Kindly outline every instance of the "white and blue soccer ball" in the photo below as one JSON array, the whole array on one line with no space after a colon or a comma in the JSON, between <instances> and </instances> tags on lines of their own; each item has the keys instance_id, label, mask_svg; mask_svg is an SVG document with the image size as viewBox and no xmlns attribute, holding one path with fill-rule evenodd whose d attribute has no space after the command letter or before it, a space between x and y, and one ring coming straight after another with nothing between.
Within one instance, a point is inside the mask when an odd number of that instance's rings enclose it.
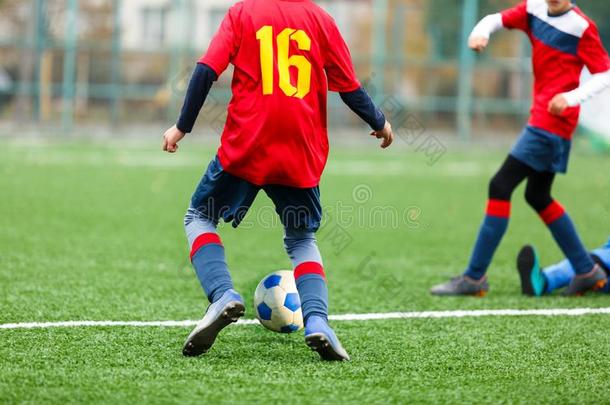
<instances>
[{"instance_id":1,"label":"white and blue soccer ball","mask_svg":"<svg viewBox=\"0 0 610 405\"><path fill-rule=\"evenodd\" d=\"M273 331L283 333L293 333L303 328L303 321L300 298L296 286L294 276L292 271L277 271L265 277L259 284L256 289L254 297L254 305L257 318L263 326Z\"/></svg>"}]
</instances>

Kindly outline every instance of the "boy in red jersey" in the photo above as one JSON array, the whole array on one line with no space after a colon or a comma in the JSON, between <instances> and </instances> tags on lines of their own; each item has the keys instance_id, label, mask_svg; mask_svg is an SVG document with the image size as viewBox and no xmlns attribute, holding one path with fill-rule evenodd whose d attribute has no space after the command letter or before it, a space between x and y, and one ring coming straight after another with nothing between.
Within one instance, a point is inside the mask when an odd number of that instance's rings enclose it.
<instances>
[{"instance_id":1,"label":"boy in red jersey","mask_svg":"<svg viewBox=\"0 0 610 405\"><path fill-rule=\"evenodd\" d=\"M527 179L525 198L530 206L538 212L577 274L565 291L565 295L575 295L603 288L607 281L607 275L600 266L594 263L581 241L571 220L561 205L550 196L555 173L566 173L572 137L578 121L580 104L610 86L610 59L601 42L595 23L569 0L527 0L510 9L485 17L474 29L469 40L469 47L480 53L487 45L491 34L501 28L518 29L527 33L533 47L533 68L535 79L534 98L529 122L504 164L491 181L486 215L473 251L469 265L464 274L446 283L433 287L431 293L435 295L484 295L489 289L485 274L495 252L508 226L513 191L523 180ZM580 76L585 65L593 75L593 79L580 87Z\"/></svg>"},{"instance_id":2,"label":"boy in red jersey","mask_svg":"<svg viewBox=\"0 0 610 405\"><path fill-rule=\"evenodd\" d=\"M186 340L183 350L185 356L196 356L209 351L219 331L243 315L245 308L242 298L233 288L217 226L221 218L237 227L261 189L272 199L285 229L285 248L292 262L304 318L306 343L325 360L348 360L349 356L328 324L327 286L321 256L316 244L315 233L319 228L322 214L318 184L328 156L327 122L327 90L340 92L342 100L372 127L372 135L382 140L382 149L393 142L392 128L357 80L348 49L332 17L310 0L245 0L237 3L229 10L205 54L199 61L191 79L178 123L164 134L163 149L171 153L177 150L179 141L191 130L213 82L223 73L230 63L234 65L232 88L233 96L228 108L228 115L217 154L194 193L185 218L185 227L191 250L191 261L210 303L205 315Z\"/></svg>"}]
</instances>

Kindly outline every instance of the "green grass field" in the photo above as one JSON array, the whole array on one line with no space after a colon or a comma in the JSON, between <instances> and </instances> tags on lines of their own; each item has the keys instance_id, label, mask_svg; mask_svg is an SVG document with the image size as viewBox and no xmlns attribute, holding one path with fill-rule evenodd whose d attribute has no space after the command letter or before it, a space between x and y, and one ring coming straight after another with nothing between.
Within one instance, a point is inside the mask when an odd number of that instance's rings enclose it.
<instances>
[{"instance_id":1,"label":"green grass field","mask_svg":"<svg viewBox=\"0 0 610 405\"><path fill-rule=\"evenodd\" d=\"M243 325L229 327L208 355L195 359L182 358L181 346L190 328L110 327L0 330L0 403L68 402L345 403L480 402L609 403L610 355L610 317L602 315L575 317L494 317L451 319L388 320L334 323L353 361L342 364L324 364L304 346L302 332L289 336L270 333L259 326ZM76 320L182 320L200 318L205 308L203 294L190 267L181 221L190 196L213 152L210 148L187 140L176 156L162 155L155 143L76 143L4 142L0 150L0 323ZM546 264L562 258L547 231L523 200L521 187L515 195L512 224L490 272L491 293L485 299L430 297L428 287L464 270L482 216L488 180L503 159L503 151L450 149L437 164L429 165L425 155L403 147L384 153L373 142L369 149L338 149L334 151L322 183L323 203L329 215L319 237L329 280L332 314L463 309L610 307L610 297L528 299L520 296L513 258L524 242L536 242ZM267 273L290 266L282 247L282 230L273 218L269 200L261 193L242 230L223 225L221 232L236 285L248 302L246 317L253 318L252 297L257 282ZM609 236L609 158L575 153L569 176L557 179L556 196L569 209L588 247L597 247Z\"/></svg>"}]
</instances>

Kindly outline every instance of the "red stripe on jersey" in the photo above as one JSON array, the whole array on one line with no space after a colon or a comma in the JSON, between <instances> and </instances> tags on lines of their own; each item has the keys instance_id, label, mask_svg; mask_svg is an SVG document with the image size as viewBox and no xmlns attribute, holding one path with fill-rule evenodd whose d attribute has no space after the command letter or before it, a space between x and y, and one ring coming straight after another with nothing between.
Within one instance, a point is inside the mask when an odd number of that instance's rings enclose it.
<instances>
[{"instance_id":1,"label":"red stripe on jersey","mask_svg":"<svg viewBox=\"0 0 610 405\"><path fill-rule=\"evenodd\" d=\"M488 202L486 211L487 215L497 217L506 218L510 218L511 205L511 201L497 200L490 199Z\"/></svg>"},{"instance_id":2,"label":"red stripe on jersey","mask_svg":"<svg viewBox=\"0 0 610 405\"><path fill-rule=\"evenodd\" d=\"M222 246L221 240L218 234L214 233L204 233L197 237L194 242L191 249L190 256L191 260L198 250L203 247L210 244L216 244Z\"/></svg>"},{"instance_id":3,"label":"red stripe on jersey","mask_svg":"<svg viewBox=\"0 0 610 405\"><path fill-rule=\"evenodd\" d=\"M323 267L320 263L314 262L307 262L299 264L295 269L294 274L295 280L297 280L301 277L308 274L316 274L321 276L326 279L325 273Z\"/></svg>"},{"instance_id":4,"label":"red stripe on jersey","mask_svg":"<svg viewBox=\"0 0 610 405\"><path fill-rule=\"evenodd\" d=\"M539 213L540 217L548 226L565 214L565 210L558 201L553 201L549 206Z\"/></svg>"}]
</instances>

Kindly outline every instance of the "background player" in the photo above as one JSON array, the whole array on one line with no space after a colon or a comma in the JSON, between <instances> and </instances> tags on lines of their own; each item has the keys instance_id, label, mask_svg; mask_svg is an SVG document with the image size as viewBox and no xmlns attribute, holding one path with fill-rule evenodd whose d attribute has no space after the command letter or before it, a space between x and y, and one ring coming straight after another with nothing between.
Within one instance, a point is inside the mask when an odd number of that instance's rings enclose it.
<instances>
[{"instance_id":1,"label":"background player","mask_svg":"<svg viewBox=\"0 0 610 405\"><path fill-rule=\"evenodd\" d=\"M607 282L606 274L599 265L595 264L585 249L570 218L563 208L550 194L556 173L566 173L572 137L578 121L580 104L610 86L610 59L601 42L595 23L569 0L527 0L512 8L486 17L477 24L469 39L469 46L479 53L488 45L490 35L502 28L523 30L528 36L533 46L534 98L529 122L505 162L490 183L486 216L482 225L468 266L464 274L431 289L431 293L437 295L484 295L489 287L485 274L508 226L513 191L523 180L527 179L525 198L530 206L536 210L576 272L565 294L570 295L580 294L599 287ZM585 65L594 77L579 88L580 76Z\"/></svg>"},{"instance_id":2,"label":"background player","mask_svg":"<svg viewBox=\"0 0 610 405\"><path fill-rule=\"evenodd\" d=\"M518 255L517 266L520 276L522 291L523 295L536 296L540 296L551 293L556 290L567 287L575 276L575 271L569 260L564 260L561 262L542 269L540 266L537 252L533 246L529 245L523 247ZM601 266L608 275L610 275L610 240L609 238L605 246L591 252L592 259ZM610 282L599 291L610 293Z\"/></svg>"},{"instance_id":3,"label":"background player","mask_svg":"<svg viewBox=\"0 0 610 405\"><path fill-rule=\"evenodd\" d=\"M356 78L348 49L333 19L310 0L248 0L235 4L226 15L207 52L200 60L192 76L178 123L164 133L163 149L171 153L178 149L178 143L191 129L213 83L231 63L235 67L232 85L233 97L228 108L228 116L217 154L194 193L185 220L192 264L211 304L202 320L188 337L183 349L184 356L197 356L209 350L220 330L243 315L245 308L242 298L233 288L217 226L221 218L237 227L261 189L272 199L285 229L285 247L292 262L304 318L306 343L326 360L346 360L350 358L327 323L328 306L326 279L315 237L322 215L318 184L328 156L327 120L327 90L340 92L343 101L373 128L372 135L382 140L382 148L388 147L393 141L392 131L383 114L373 103Z\"/></svg>"}]
</instances>

